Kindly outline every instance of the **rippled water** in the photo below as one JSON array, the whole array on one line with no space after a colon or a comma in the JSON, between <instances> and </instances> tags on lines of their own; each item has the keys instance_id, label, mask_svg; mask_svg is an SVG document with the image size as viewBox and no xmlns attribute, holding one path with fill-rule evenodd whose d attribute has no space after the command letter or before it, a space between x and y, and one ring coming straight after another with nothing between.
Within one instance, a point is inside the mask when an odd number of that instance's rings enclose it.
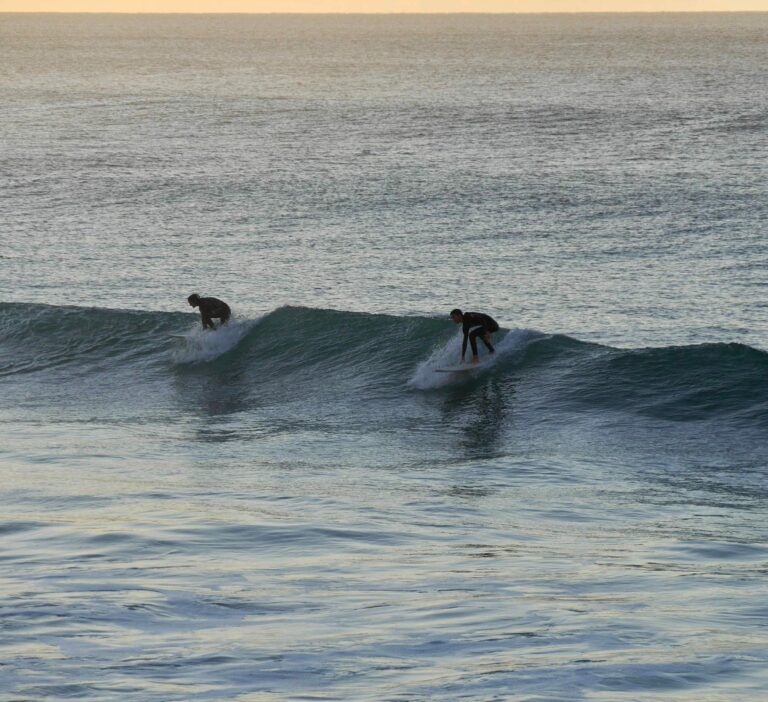
<instances>
[{"instance_id":1,"label":"rippled water","mask_svg":"<svg viewBox=\"0 0 768 702\"><path fill-rule=\"evenodd\" d=\"M442 700L762 702L768 685L766 483L768 391L765 285L767 15L443 17L102 17L0 15L0 211L6 235L0 258L0 697L12 700ZM456 305L491 312L502 324L493 362L466 376L438 374L436 368L456 361L461 340L445 313ZM205 334L184 300L195 289L230 301L237 317L227 330Z\"/></svg>"}]
</instances>

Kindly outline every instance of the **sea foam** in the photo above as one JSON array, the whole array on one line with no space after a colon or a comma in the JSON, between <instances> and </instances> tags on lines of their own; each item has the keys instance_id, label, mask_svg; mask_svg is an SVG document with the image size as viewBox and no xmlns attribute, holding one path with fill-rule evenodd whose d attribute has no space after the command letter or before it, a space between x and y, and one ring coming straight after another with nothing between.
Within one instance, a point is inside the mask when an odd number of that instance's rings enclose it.
<instances>
[{"instance_id":1,"label":"sea foam","mask_svg":"<svg viewBox=\"0 0 768 702\"><path fill-rule=\"evenodd\" d=\"M189 364L209 362L221 356L234 348L260 320L256 319L247 319L243 320L234 320L214 330L203 329L197 326L178 337L179 344L172 352L174 362L182 364Z\"/></svg>"},{"instance_id":2,"label":"sea foam","mask_svg":"<svg viewBox=\"0 0 768 702\"><path fill-rule=\"evenodd\" d=\"M439 373L437 369L456 366L460 359L463 334L460 332L440 347L436 348L426 360L418 364L408 383L410 387L421 390L434 389L466 380L466 374ZM523 349L530 340L540 337L541 333L534 330L524 329L514 329L506 332L495 346L495 354L490 355L480 341L478 345L481 364L473 374L487 372L499 363ZM468 346L466 355L471 355L471 351Z\"/></svg>"}]
</instances>

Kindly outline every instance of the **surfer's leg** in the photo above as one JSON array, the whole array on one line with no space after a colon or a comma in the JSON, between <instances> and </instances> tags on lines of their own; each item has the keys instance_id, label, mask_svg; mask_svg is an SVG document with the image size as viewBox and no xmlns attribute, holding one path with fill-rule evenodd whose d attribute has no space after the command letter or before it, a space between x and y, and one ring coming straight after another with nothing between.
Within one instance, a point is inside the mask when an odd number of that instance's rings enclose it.
<instances>
[{"instance_id":1,"label":"surfer's leg","mask_svg":"<svg viewBox=\"0 0 768 702\"><path fill-rule=\"evenodd\" d=\"M228 322L230 318L230 314L225 313L220 316L214 318L218 319L219 323L217 327L214 328L220 328Z\"/></svg>"},{"instance_id":2,"label":"surfer's leg","mask_svg":"<svg viewBox=\"0 0 768 702\"><path fill-rule=\"evenodd\" d=\"M473 362L477 362L478 358L477 338L483 331L482 327L478 327L470 331L469 338L473 358Z\"/></svg>"},{"instance_id":3,"label":"surfer's leg","mask_svg":"<svg viewBox=\"0 0 768 702\"><path fill-rule=\"evenodd\" d=\"M491 331L485 330L481 338L486 347L490 353L494 353L495 350L491 342Z\"/></svg>"}]
</instances>

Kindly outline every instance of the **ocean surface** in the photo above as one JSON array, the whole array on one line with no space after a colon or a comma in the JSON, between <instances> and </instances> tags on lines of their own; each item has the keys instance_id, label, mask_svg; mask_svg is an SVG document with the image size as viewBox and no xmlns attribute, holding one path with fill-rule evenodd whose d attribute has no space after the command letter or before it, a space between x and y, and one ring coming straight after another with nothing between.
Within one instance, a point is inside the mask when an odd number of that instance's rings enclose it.
<instances>
[{"instance_id":1,"label":"ocean surface","mask_svg":"<svg viewBox=\"0 0 768 702\"><path fill-rule=\"evenodd\" d=\"M0 633L0 700L449 702L765 702L768 676L768 14L694 15L433 16L156 16L0 15ZM461 375L435 372L458 361L462 337L447 315L456 306L498 318L497 353L481 369ZM185 299L192 291L225 299L236 316L223 330L204 332Z\"/></svg>"}]
</instances>

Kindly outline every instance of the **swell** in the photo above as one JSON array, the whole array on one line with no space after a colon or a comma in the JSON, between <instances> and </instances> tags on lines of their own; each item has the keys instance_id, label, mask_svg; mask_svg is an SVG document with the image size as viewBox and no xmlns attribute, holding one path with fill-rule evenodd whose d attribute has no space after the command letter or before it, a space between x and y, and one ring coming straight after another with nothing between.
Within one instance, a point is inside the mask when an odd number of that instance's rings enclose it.
<instances>
[{"instance_id":1,"label":"swell","mask_svg":"<svg viewBox=\"0 0 768 702\"><path fill-rule=\"evenodd\" d=\"M437 374L438 366L454 364L460 351L460 333L444 318L406 317L293 307L279 308L257 320L238 320L230 329L213 333L200 331L194 314L4 303L0 305L0 378L56 372L58 380L89 374L113 372L118 366L173 377L180 383L230 380L260 396L322 404L327 399L391 397L421 391L472 393L487 383L534 386L537 407L554 411L637 414L677 421L732 417L762 423L768 419L768 353L736 342L655 348L619 349L584 342L562 335L547 335L531 330L502 330L493 364L468 375Z\"/></svg>"},{"instance_id":2,"label":"swell","mask_svg":"<svg viewBox=\"0 0 768 702\"><path fill-rule=\"evenodd\" d=\"M186 316L181 314L19 303L0 303L0 377L32 373L63 367L74 373L87 373L153 357L158 354L158 340L181 325Z\"/></svg>"},{"instance_id":3,"label":"swell","mask_svg":"<svg viewBox=\"0 0 768 702\"><path fill-rule=\"evenodd\" d=\"M708 344L622 350L606 347L596 347L564 364L561 357L552 360L552 368L557 379L556 399L576 410L627 412L676 421L685 421L729 417L768 422L768 353L739 343L708 343ZM540 352L547 355L552 349L544 348Z\"/></svg>"}]
</instances>

